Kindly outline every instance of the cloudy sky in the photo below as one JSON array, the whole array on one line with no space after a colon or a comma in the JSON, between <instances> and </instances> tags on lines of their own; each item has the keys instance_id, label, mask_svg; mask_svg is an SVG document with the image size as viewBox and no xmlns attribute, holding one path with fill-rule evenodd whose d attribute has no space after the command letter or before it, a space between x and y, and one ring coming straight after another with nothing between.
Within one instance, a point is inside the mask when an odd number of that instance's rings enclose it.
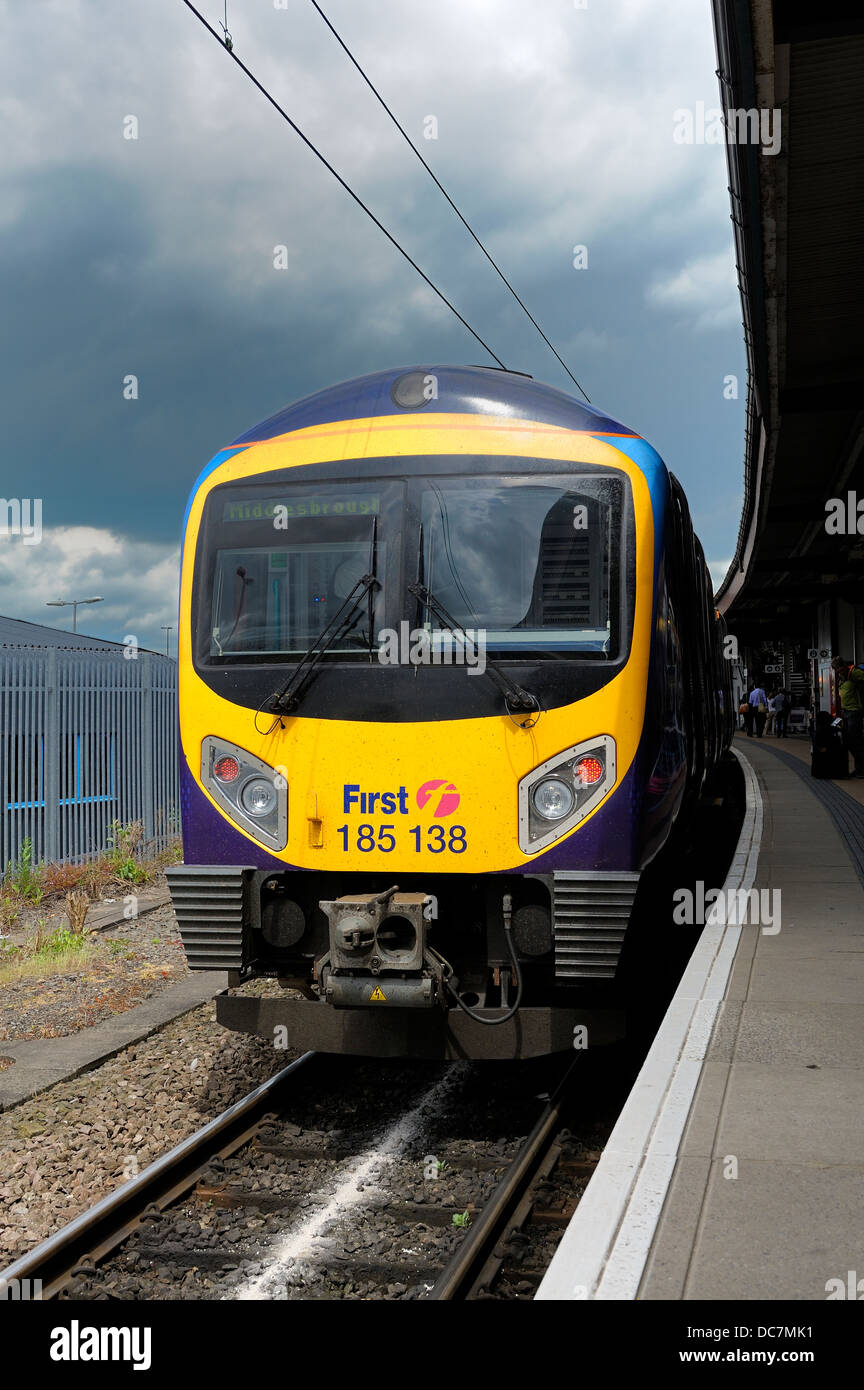
<instances>
[{"instance_id":1,"label":"cloudy sky","mask_svg":"<svg viewBox=\"0 0 864 1390\"><path fill-rule=\"evenodd\" d=\"M82 631L160 646L162 624L176 624L178 539L188 489L207 458L241 432L294 398L370 370L427 361L484 363L487 357L270 107L180 0L4 0L0 110L3 138L0 208L5 433L0 496L43 499L43 538L36 546L0 536L0 614L71 627L71 610L46 609L46 600L102 594L104 602L81 613ZM675 110L719 103L709 0L497 0L321 0L322 6L596 404L648 437L682 481L717 581L734 549L741 502L745 369L723 147L674 143ZM563 388L576 390L470 239L307 0L227 0L234 48L507 365ZM222 18L222 0L198 5L215 26ZM577 244L588 247L587 269L572 267ZM123 399L128 375L138 377L138 400ZM738 377L739 399L726 399L724 378ZM277 245L287 246L287 269L273 268Z\"/></svg>"}]
</instances>

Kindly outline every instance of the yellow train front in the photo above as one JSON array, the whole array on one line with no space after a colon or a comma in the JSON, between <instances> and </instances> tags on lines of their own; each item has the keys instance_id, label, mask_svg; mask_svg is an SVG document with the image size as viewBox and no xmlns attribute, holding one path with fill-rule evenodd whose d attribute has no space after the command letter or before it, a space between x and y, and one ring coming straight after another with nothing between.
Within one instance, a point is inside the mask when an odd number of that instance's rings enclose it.
<instances>
[{"instance_id":1,"label":"yellow train front","mask_svg":"<svg viewBox=\"0 0 864 1390\"><path fill-rule=\"evenodd\" d=\"M190 967L229 970L230 989L218 999L218 1017L226 1026L325 1051L427 1057L525 1057L568 1048L581 1024L595 1043L617 1033L615 975L641 872L662 846L688 797L697 795L729 739L728 679L705 565L680 488L649 444L593 408L517 374L468 367L422 367L378 373L321 392L280 412L215 456L194 485L187 512L182 559L179 692L184 863L168 871L173 900ZM276 978L284 988L261 995L235 988L258 975Z\"/></svg>"}]
</instances>

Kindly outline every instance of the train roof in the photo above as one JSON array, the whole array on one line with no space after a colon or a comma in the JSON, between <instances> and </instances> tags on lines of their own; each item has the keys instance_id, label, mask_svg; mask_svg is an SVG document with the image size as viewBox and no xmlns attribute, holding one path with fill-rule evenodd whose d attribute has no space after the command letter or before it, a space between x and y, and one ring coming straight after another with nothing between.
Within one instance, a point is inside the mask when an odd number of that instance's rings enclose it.
<instances>
[{"instance_id":1,"label":"train roof","mask_svg":"<svg viewBox=\"0 0 864 1390\"><path fill-rule=\"evenodd\" d=\"M534 421L573 430L638 438L637 433L588 403L580 402L565 392L518 373L476 366L422 365L372 373L319 391L286 407L238 437L230 447L260 442L303 428L345 420L360 419L414 412L487 415ZM434 395L428 400L422 384L434 378Z\"/></svg>"}]
</instances>

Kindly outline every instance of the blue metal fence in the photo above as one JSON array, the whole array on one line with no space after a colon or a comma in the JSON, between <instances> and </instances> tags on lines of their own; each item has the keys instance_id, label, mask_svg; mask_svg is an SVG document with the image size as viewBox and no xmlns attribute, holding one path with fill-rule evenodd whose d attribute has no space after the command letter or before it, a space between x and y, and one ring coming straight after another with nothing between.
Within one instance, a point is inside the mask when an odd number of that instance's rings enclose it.
<instances>
[{"instance_id":1,"label":"blue metal fence","mask_svg":"<svg viewBox=\"0 0 864 1390\"><path fill-rule=\"evenodd\" d=\"M80 861L105 849L112 822L142 822L148 848L160 850L179 832L176 695L177 664L153 653L139 651L136 659L124 659L122 649L72 650L55 647L0 648L0 871L19 858L23 841L31 839L34 861Z\"/></svg>"}]
</instances>

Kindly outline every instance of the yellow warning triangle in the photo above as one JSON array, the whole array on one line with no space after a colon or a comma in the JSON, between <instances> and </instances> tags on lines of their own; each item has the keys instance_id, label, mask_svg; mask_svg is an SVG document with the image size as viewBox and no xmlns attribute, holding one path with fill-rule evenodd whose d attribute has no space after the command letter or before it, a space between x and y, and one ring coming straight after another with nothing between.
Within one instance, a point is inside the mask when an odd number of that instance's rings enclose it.
<instances>
[{"instance_id":1,"label":"yellow warning triangle","mask_svg":"<svg viewBox=\"0 0 864 1390\"><path fill-rule=\"evenodd\" d=\"M380 986L376 986L369 998L369 1002L386 1002L386 996Z\"/></svg>"}]
</instances>

